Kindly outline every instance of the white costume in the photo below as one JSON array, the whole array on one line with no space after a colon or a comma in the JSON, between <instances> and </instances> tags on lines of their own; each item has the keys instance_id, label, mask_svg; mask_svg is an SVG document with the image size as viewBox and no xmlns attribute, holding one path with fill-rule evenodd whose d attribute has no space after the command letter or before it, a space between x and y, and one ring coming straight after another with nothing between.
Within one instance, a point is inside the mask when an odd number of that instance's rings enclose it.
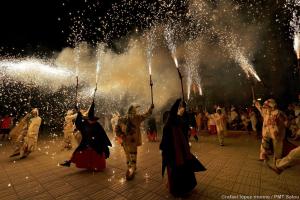
<instances>
[{"instance_id":1,"label":"white costume","mask_svg":"<svg viewBox=\"0 0 300 200\"><path fill-rule=\"evenodd\" d=\"M281 169L279 170L283 170L288 167L292 166L296 164L300 164L300 147L298 147L296 148L291 151L290 151L288 155L281 159L277 159L275 164L276 168Z\"/></svg>"},{"instance_id":2,"label":"white costume","mask_svg":"<svg viewBox=\"0 0 300 200\"><path fill-rule=\"evenodd\" d=\"M276 107L276 102L272 99L270 99L264 102L264 106L261 106L258 101L255 104L256 107L260 112L263 118L262 139L260 154L260 160L265 160L267 156L267 153L269 149L268 145L271 140L273 142L273 146L274 154L275 158L278 159L282 157L283 144L283 140L285 137L285 119L286 119L283 113L274 107Z\"/></svg>"},{"instance_id":3,"label":"white costume","mask_svg":"<svg viewBox=\"0 0 300 200\"><path fill-rule=\"evenodd\" d=\"M22 118L18 124L11 130L9 134L9 138L10 138L13 143L14 141L15 146L13 154L9 157L13 157L19 155L20 155L20 151L22 146L23 146L24 142L24 138L26 137L28 130L28 124L30 117L30 113L27 114L27 115Z\"/></svg>"},{"instance_id":4,"label":"white costume","mask_svg":"<svg viewBox=\"0 0 300 200\"><path fill-rule=\"evenodd\" d=\"M286 156L284 158L275 160L274 166L271 166L270 163L267 163L268 167L269 167L273 170L278 174L279 174L284 170L289 167L293 166L297 164L300 164L300 147L298 147L296 148L289 152L290 153Z\"/></svg>"},{"instance_id":5,"label":"white costume","mask_svg":"<svg viewBox=\"0 0 300 200\"><path fill-rule=\"evenodd\" d=\"M219 143L222 147L224 144L224 133L226 130L226 119L225 115L221 112L221 108L217 108L217 112L217 113L210 115L213 120L214 120L216 124L217 132ZM220 113L218 113L219 110Z\"/></svg>"},{"instance_id":6,"label":"white costume","mask_svg":"<svg viewBox=\"0 0 300 200\"><path fill-rule=\"evenodd\" d=\"M36 108L32 110L31 114L33 115L29 122L27 134L24 139L24 143L21 149L20 154L21 158L28 156L29 154L35 150L36 150L38 137L39 129L41 124L41 120L42 120L38 115L38 111Z\"/></svg>"},{"instance_id":7,"label":"white costume","mask_svg":"<svg viewBox=\"0 0 300 200\"><path fill-rule=\"evenodd\" d=\"M72 143L74 128L75 130L74 123L75 118L76 120L77 114L76 112L74 115L72 110L68 110L65 118L64 127L64 140L63 149L71 149L72 147Z\"/></svg>"}]
</instances>

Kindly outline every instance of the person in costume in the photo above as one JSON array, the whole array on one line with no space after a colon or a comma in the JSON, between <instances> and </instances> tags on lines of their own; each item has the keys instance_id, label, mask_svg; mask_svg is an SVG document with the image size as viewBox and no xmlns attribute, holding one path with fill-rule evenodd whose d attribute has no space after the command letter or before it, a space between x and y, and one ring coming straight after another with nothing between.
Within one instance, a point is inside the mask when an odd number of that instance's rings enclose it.
<instances>
[{"instance_id":1,"label":"person in costume","mask_svg":"<svg viewBox=\"0 0 300 200\"><path fill-rule=\"evenodd\" d=\"M278 159L282 157L283 149L283 141L285 137L285 128L286 118L284 114L279 110L277 109L277 105L274 99L269 99L264 102L263 106L262 107L258 101L255 102L256 109L257 108L261 114L263 118L262 140L260 149L260 153L259 160L262 161L267 159L267 157L271 150L271 143L270 145L271 141L273 145L274 157L276 159Z\"/></svg>"},{"instance_id":2,"label":"person in costume","mask_svg":"<svg viewBox=\"0 0 300 200\"><path fill-rule=\"evenodd\" d=\"M295 165L300 164L300 147L297 147L289 152L289 154L281 159L276 159L273 166L269 163L266 164L270 167L268 168L270 168L278 174L280 174L286 169Z\"/></svg>"},{"instance_id":3,"label":"person in costume","mask_svg":"<svg viewBox=\"0 0 300 200\"><path fill-rule=\"evenodd\" d=\"M39 113L37 108L36 108L31 111L31 118L29 122L28 131L26 136L24 139L24 143L22 149L21 147L20 156L21 159L27 157L29 154L37 149L37 145L39 129L41 124L42 119L39 117Z\"/></svg>"},{"instance_id":4,"label":"person in costume","mask_svg":"<svg viewBox=\"0 0 300 200\"><path fill-rule=\"evenodd\" d=\"M140 106L131 105L128 110L128 114L123 117L120 117L120 118L116 127L116 131L117 137L121 138L121 145L123 146L126 157L127 168L126 175L126 179L129 180L133 179L135 174L136 169L137 157L137 147L142 145L142 141L140 127L141 129L141 123L148 117L152 114L152 110L154 109L154 105L152 104L148 111L142 114L137 114L137 108Z\"/></svg>"},{"instance_id":5,"label":"person in costume","mask_svg":"<svg viewBox=\"0 0 300 200\"><path fill-rule=\"evenodd\" d=\"M217 107L216 111L217 112L211 115L210 114L210 119L211 118L215 121L216 125L218 140L219 140L219 144L220 146L224 146L224 136L226 129L226 118L225 114L222 113L222 109L219 107Z\"/></svg>"},{"instance_id":6,"label":"person in costume","mask_svg":"<svg viewBox=\"0 0 300 200\"><path fill-rule=\"evenodd\" d=\"M202 171L206 170L205 168L190 151L189 144L185 134L186 121L182 120L182 116L184 115L185 108L185 104L181 103L181 99L177 99L173 106L171 108L168 119L163 129L163 134L159 149L160 148L162 155L162 176L164 176L165 170L167 168L168 184L168 188L170 193L176 197L181 197L185 195L194 189L197 184L194 172Z\"/></svg>"},{"instance_id":7,"label":"person in costume","mask_svg":"<svg viewBox=\"0 0 300 200\"><path fill-rule=\"evenodd\" d=\"M106 163L105 159L109 158L110 152L108 147L112 145L108 137L107 136L105 131L99 122L96 121L100 118L95 117L94 113L95 105L93 101L88 112L88 116L84 117L81 112L78 112L75 122L76 128L81 132L82 138L80 143L73 153L71 159L66 161L59 165L63 166L70 167L71 163L75 164L77 168L85 168L89 170L96 171L103 171L106 167Z\"/></svg>"},{"instance_id":8,"label":"person in costume","mask_svg":"<svg viewBox=\"0 0 300 200\"><path fill-rule=\"evenodd\" d=\"M26 137L28 130L28 126L31 114L29 113L28 113L19 121L21 122L17 123L15 127L10 131L9 136L10 139L14 145L14 150L10 157L18 156L20 155L20 151L24 143L24 138Z\"/></svg>"},{"instance_id":9,"label":"person in costume","mask_svg":"<svg viewBox=\"0 0 300 200\"><path fill-rule=\"evenodd\" d=\"M68 150L72 149L72 141L74 130L75 129L74 122L77 116L77 113L73 113L75 112L72 110L68 110L66 114L64 125L64 131L63 129L64 135L63 146L62 150L66 149Z\"/></svg>"}]
</instances>

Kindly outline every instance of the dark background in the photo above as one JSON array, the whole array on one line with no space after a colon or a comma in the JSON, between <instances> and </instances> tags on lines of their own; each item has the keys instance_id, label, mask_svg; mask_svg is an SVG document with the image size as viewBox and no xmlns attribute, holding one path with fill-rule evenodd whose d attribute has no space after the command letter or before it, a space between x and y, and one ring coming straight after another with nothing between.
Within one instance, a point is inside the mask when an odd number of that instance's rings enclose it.
<instances>
[{"instance_id":1,"label":"dark background","mask_svg":"<svg viewBox=\"0 0 300 200\"><path fill-rule=\"evenodd\" d=\"M185 16L188 0L152 0L137 1L119 0L66 0L62 1L54 0L2 0L0 4L0 55L19 55L23 56L36 54L43 55L52 55L54 51L58 51L67 46L74 46L74 42L87 41L91 44L101 41L107 43L110 48L117 52L123 51L114 46L115 42L134 33L137 27L140 35L153 24L170 20L190 20ZM252 61L265 83L254 83L258 94L266 98L273 97L285 104L296 99L299 92L299 69L297 72L297 61L295 56L289 23L293 14L284 5L284 1L262 0L232 0L239 3L245 12L245 18L254 18L258 22L266 20L270 22L264 36L261 41L263 47L257 53ZM204 81L206 85L205 93L209 95L211 99L223 99L227 101L235 101L236 97L231 93L221 95L218 91L226 91L232 84L232 79L229 73L220 69L205 71L204 65ZM241 76L239 84L249 91L249 81L245 81L245 77ZM222 84L214 84L214 77L217 73L222 75L223 79ZM246 96L237 100L249 98L249 92L243 94L240 90L233 93ZM79 20L84 29L76 28L79 16ZM217 4L219 0L210 0L212 4Z\"/></svg>"}]
</instances>

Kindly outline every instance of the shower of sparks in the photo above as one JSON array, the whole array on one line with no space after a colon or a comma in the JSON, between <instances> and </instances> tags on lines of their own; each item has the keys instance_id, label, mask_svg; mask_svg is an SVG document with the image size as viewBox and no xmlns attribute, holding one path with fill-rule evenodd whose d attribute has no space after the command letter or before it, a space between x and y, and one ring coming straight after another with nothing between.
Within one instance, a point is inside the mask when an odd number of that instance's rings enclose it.
<instances>
[{"instance_id":1,"label":"shower of sparks","mask_svg":"<svg viewBox=\"0 0 300 200\"><path fill-rule=\"evenodd\" d=\"M102 44L98 44L97 47L96 54L97 52L96 59L97 59L96 64L96 88L99 80L99 75L100 69L102 66L103 61L101 60L103 59L104 45Z\"/></svg>"},{"instance_id":2,"label":"shower of sparks","mask_svg":"<svg viewBox=\"0 0 300 200\"><path fill-rule=\"evenodd\" d=\"M297 15L295 10L293 13L293 17L291 21L290 22L291 31L293 39L293 44L294 50L298 59L300 59L300 17L298 16Z\"/></svg>"},{"instance_id":3,"label":"shower of sparks","mask_svg":"<svg viewBox=\"0 0 300 200\"><path fill-rule=\"evenodd\" d=\"M179 67L178 62L176 55L176 49L174 34L174 29L172 29L170 25L169 25L165 27L164 34L165 39L167 43L168 49L170 50L172 58L173 58L176 68L178 68Z\"/></svg>"},{"instance_id":4,"label":"shower of sparks","mask_svg":"<svg viewBox=\"0 0 300 200\"><path fill-rule=\"evenodd\" d=\"M146 53L148 69L149 71L149 75L152 75L152 61L154 46L154 34L153 32L155 31L150 31L147 35L147 49Z\"/></svg>"},{"instance_id":5,"label":"shower of sparks","mask_svg":"<svg viewBox=\"0 0 300 200\"><path fill-rule=\"evenodd\" d=\"M26 58L24 59L8 59L0 60L0 68L13 77L20 79L28 83L34 82L35 84L42 85L46 83L51 85L62 84L68 84L68 81L74 73L66 69L60 68L52 64L51 61L35 59L36 58Z\"/></svg>"},{"instance_id":6,"label":"shower of sparks","mask_svg":"<svg viewBox=\"0 0 300 200\"><path fill-rule=\"evenodd\" d=\"M234 49L235 55L234 53L234 57L236 61L240 66L247 76L251 75L251 76L255 77L256 80L260 82L261 81L260 77L259 77L254 69L254 68L250 63L248 59L242 54L239 51L235 50Z\"/></svg>"}]
</instances>

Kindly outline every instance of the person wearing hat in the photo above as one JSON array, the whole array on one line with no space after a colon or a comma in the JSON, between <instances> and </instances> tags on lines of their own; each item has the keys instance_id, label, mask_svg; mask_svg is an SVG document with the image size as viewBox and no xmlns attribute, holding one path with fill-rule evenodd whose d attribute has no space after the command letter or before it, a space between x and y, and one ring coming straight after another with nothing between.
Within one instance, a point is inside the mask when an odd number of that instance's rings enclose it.
<instances>
[{"instance_id":1,"label":"person wearing hat","mask_svg":"<svg viewBox=\"0 0 300 200\"><path fill-rule=\"evenodd\" d=\"M279 110L277 109L277 105L274 99L269 99L264 102L263 106L262 107L258 101L255 102L256 109L257 108L261 114L263 118L262 140L260 149L260 153L259 160L262 161L268 159L267 155L270 151L270 142L271 140L273 144L274 158L279 160L282 156L283 148L283 141L285 137L285 124L286 118L284 114Z\"/></svg>"},{"instance_id":2,"label":"person wearing hat","mask_svg":"<svg viewBox=\"0 0 300 200\"><path fill-rule=\"evenodd\" d=\"M129 180L133 179L135 174L136 169L137 155L137 147L142 145L142 141L140 127L142 122L148 117L152 114L152 110L154 109L154 105L152 104L148 110L148 111L142 114L137 114L137 108L140 106L135 105L131 105L128 110L128 114L123 117L120 117L119 119L115 130L118 137L123 139L120 142L122 146L123 146L126 157L127 167L126 175L126 179Z\"/></svg>"},{"instance_id":3,"label":"person wearing hat","mask_svg":"<svg viewBox=\"0 0 300 200\"><path fill-rule=\"evenodd\" d=\"M34 108L31 112L29 121L28 130L26 135L24 138L24 143L21 149L20 150L20 159L26 158L31 152L35 151L37 147L37 143L39 130L41 123L42 119L39 117L39 113L37 108Z\"/></svg>"},{"instance_id":4,"label":"person wearing hat","mask_svg":"<svg viewBox=\"0 0 300 200\"><path fill-rule=\"evenodd\" d=\"M159 147L161 151L162 159L162 177L167 168L168 186L169 192L176 197L181 197L185 195L194 189L197 184L194 172L197 172L206 170L205 168L194 155L190 152L190 148L188 140L186 138L186 121L182 120L184 113L186 108L184 103L181 103L181 99L177 99L173 105L170 110L169 115L163 129L163 134L161 142Z\"/></svg>"},{"instance_id":5,"label":"person wearing hat","mask_svg":"<svg viewBox=\"0 0 300 200\"><path fill-rule=\"evenodd\" d=\"M68 150L72 149L72 140L74 129L74 120L76 119L77 115L77 114L76 112L75 114L73 110L68 110L66 114L64 125L64 131L63 129L64 135L63 146L62 150L66 149Z\"/></svg>"},{"instance_id":6,"label":"person wearing hat","mask_svg":"<svg viewBox=\"0 0 300 200\"><path fill-rule=\"evenodd\" d=\"M107 136L105 131L99 122L96 121L100 118L94 116L95 105L93 101L92 104L88 112L88 116L84 117L82 113L79 110L75 121L76 128L81 132L82 138L80 143L73 153L71 159L66 161L59 165L63 166L70 167L71 163L75 163L77 168L84 168L95 171L103 171L106 167L106 163L105 159L109 157L110 153L108 147L112 145L108 137Z\"/></svg>"}]
</instances>

